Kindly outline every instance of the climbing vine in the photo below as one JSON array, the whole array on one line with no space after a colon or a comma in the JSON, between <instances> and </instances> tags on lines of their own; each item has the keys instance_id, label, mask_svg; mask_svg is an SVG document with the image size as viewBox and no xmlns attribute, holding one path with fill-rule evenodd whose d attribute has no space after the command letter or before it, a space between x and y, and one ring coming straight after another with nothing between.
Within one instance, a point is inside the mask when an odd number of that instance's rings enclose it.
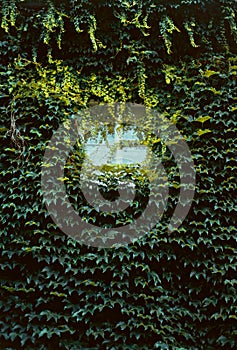
<instances>
[{"instance_id":1,"label":"climbing vine","mask_svg":"<svg viewBox=\"0 0 237 350\"><path fill-rule=\"evenodd\" d=\"M235 349L237 345L236 251L237 247L236 212L236 138L237 86L236 3L232 1L203 1L191 0L179 1L145 0L92 1L84 0L56 1L4 0L1 5L0 58L1 110L0 133L1 148L0 159L1 236L0 251L0 347L4 349L148 349L191 349L196 350ZM48 142L59 125L83 109L100 104L120 101L139 103L154 109L175 124L188 144L194 160L196 172L196 189L192 207L186 219L178 230L168 234L166 227L179 197L179 172L169 149L159 140L148 136L144 143L149 146L157 157L161 157L169 182L169 199L163 218L153 229L131 245L114 249L98 249L81 244L63 234L51 219L43 200L40 178L44 153ZM64 182L71 200L89 221L94 219L90 206L80 207L76 183L82 155L74 150L66 162ZM117 189L110 170L104 192ZM139 203L135 201L134 210L140 210ZM127 168L123 176L132 176ZM148 190L143 181L141 189Z\"/></svg>"}]
</instances>

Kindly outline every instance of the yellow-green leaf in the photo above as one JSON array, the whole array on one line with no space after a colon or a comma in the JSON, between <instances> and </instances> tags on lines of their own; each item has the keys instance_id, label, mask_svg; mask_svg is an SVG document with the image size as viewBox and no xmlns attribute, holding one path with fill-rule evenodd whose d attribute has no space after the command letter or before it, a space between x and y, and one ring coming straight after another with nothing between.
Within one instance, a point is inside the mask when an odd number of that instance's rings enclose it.
<instances>
[{"instance_id":1,"label":"yellow-green leaf","mask_svg":"<svg viewBox=\"0 0 237 350\"><path fill-rule=\"evenodd\" d=\"M203 123L211 118L210 116L201 116L197 118L196 121L199 122Z\"/></svg>"},{"instance_id":2,"label":"yellow-green leaf","mask_svg":"<svg viewBox=\"0 0 237 350\"><path fill-rule=\"evenodd\" d=\"M199 129L197 132L198 136L201 136L207 133L210 133L212 131L208 129L201 130L203 129Z\"/></svg>"},{"instance_id":3,"label":"yellow-green leaf","mask_svg":"<svg viewBox=\"0 0 237 350\"><path fill-rule=\"evenodd\" d=\"M63 182L64 181L69 180L69 178L67 177L62 178L64 177L62 177L61 177L57 178L57 179Z\"/></svg>"},{"instance_id":4,"label":"yellow-green leaf","mask_svg":"<svg viewBox=\"0 0 237 350\"><path fill-rule=\"evenodd\" d=\"M213 75L221 73L219 71L207 70L206 70L203 75L203 76L208 78Z\"/></svg>"}]
</instances>

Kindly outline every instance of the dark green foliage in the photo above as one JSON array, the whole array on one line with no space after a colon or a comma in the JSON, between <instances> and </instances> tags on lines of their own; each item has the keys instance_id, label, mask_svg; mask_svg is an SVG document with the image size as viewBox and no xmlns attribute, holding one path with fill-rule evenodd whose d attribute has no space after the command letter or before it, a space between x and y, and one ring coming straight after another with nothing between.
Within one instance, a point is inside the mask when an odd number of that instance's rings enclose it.
<instances>
[{"instance_id":1,"label":"dark green foliage","mask_svg":"<svg viewBox=\"0 0 237 350\"><path fill-rule=\"evenodd\" d=\"M73 1L2 1L1 60L1 106L0 137L1 143L0 166L1 179L0 190L1 202L0 285L0 349L147 349L204 349L235 349L237 345L237 267L236 190L237 74L235 1L136 1ZM170 221L179 190L179 179L174 161L167 149L153 144L154 151L162 154L163 164L169 173L170 196L167 210L161 223L134 244L118 249L98 249L81 245L64 235L53 223L43 203L40 182L42 159L48 141L61 122L80 110L96 103L115 101L139 102L156 109L174 122L185 138L194 158L197 175L196 192L192 208L184 222L177 231L168 234L162 222ZM74 182L64 180L70 194L75 197ZM75 153L65 167L69 177L71 170L70 165L77 161Z\"/></svg>"}]
</instances>

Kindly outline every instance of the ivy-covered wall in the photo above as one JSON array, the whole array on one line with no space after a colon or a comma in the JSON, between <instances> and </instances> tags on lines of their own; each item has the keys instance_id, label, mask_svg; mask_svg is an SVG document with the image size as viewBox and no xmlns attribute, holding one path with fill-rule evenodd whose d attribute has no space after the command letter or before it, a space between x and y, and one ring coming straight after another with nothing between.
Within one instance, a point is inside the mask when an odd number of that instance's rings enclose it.
<instances>
[{"instance_id":1,"label":"ivy-covered wall","mask_svg":"<svg viewBox=\"0 0 237 350\"><path fill-rule=\"evenodd\" d=\"M235 349L237 345L237 267L236 190L237 72L237 30L236 19L237 5L235 1L194 0L98 1L28 1L1 1L2 21L0 35L1 54L0 135L1 142L0 165L1 182L0 301L0 349L147 349L204 349ZM176 124L192 152L197 176L196 191L191 210L178 230L168 234L164 224L171 216L180 187L173 160L167 149L162 154L162 162L169 171L170 195L167 209L161 222L150 232L133 244L116 249L99 249L83 245L69 238L56 227L49 215L43 201L40 181L42 160L47 143L60 123L79 111L95 104L119 101L141 103L159 111ZM72 183L65 181L69 192L75 197Z\"/></svg>"}]
</instances>

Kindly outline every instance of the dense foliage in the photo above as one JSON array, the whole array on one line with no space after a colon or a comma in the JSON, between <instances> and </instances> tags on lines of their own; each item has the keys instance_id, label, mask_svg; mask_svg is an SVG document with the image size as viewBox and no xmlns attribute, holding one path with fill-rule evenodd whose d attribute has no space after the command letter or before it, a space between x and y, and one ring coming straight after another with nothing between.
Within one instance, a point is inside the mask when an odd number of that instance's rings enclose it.
<instances>
[{"instance_id":1,"label":"dense foliage","mask_svg":"<svg viewBox=\"0 0 237 350\"><path fill-rule=\"evenodd\" d=\"M188 349L234 349L237 345L237 258L236 202L234 195L236 184L237 70L236 43L237 38L236 13L236 1L185 0L107 1L26 1L6 0L1 3L2 20L0 36L1 54L1 112L0 133L2 150L0 156L1 188L0 327L0 349ZM189 214L178 230L168 234L163 223L171 216L179 190L179 180L172 157L165 147L160 150L163 162L170 174L170 196L167 210L161 223L134 244L116 249L98 249L82 245L63 234L52 221L43 202L40 182L42 159L48 141L60 123L79 111L94 104L115 101L139 102L156 109L174 122L185 138L192 153L197 174L196 194ZM76 196L72 179L65 182L72 198ZM76 154L71 154L71 163L76 162ZM66 168L70 174L71 164L69 159Z\"/></svg>"}]
</instances>

